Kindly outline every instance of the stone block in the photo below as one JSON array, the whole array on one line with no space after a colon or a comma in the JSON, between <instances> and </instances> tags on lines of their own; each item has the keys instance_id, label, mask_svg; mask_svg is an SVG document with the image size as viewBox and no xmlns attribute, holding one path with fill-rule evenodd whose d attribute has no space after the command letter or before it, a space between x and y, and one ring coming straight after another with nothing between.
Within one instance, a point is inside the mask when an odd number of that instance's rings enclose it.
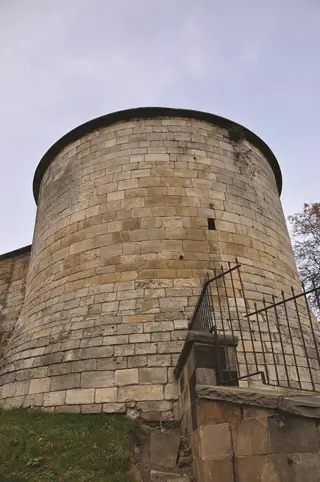
<instances>
[{"instance_id":1,"label":"stone block","mask_svg":"<svg viewBox=\"0 0 320 482\"><path fill-rule=\"evenodd\" d=\"M183 341L173 341L169 342L159 342L158 346L159 348L159 353L180 353L184 343Z\"/></svg>"},{"instance_id":2,"label":"stone block","mask_svg":"<svg viewBox=\"0 0 320 482\"><path fill-rule=\"evenodd\" d=\"M91 358L93 359L98 358L102 358L111 357L113 354L113 347L109 346L104 346L100 347L96 347L84 348L82 351L82 359L86 359Z\"/></svg>"},{"instance_id":3,"label":"stone block","mask_svg":"<svg viewBox=\"0 0 320 482\"><path fill-rule=\"evenodd\" d=\"M198 426L210 424L218 424L226 422L230 422L240 420L242 419L241 406L233 403L223 402L216 402L211 400L201 399L197 399L196 403L196 407L197 421Z\"/></svg>"},{"instance_id":4,"label":"stone block","mask_svg":"<svg viewBox=\"0 0 320 482\"><path fill-rule=\"evenodd\" d=\"M240 457L235 457L235 474L237 482L292 482L294 481L299 482L295 478L293 465L288 462L288 458L283 455L252 455L254 456Z\"/></svg>"},{"instance_id":5,"label":"stone block","mask_svg":"<svg viewBox=\"0 0 320 482\"><path fill-rule=\"evenodd\" d=\"M156 298L139 298L137 301L137 313L157 313L159 310L159 300Z\"/></svg>"},{"instance_id":6,"label":"stone block","mask_svg":"<svg viewBox=\"0 0 320 482\"><path fill-rule=\"evenodd\" d=\"M121 273L121 281L131 281L137 279L138 275L137 271L129 271Z\"/></svg>"},{"instance_id":7,"label":"stone block","mask_svg":"<svg viewBox=\"0 0 320 482\"><path fill-rule=\"evenodd\" d=\"M99 337L85 338L80 341L80 348L90 347L94 347L103 345L103 338L104 337L100 336Z\"/></svg>"},{"instance_id":8,"label":"stone block","mask_svg":"<svg viewBox=\"0 0 320 482\"><path fill-rule=\"evenodd\" d=\"M5 384L2 388L2 391L1 398L9 398L14 396L15 395L16 387L17 384L14 382L10 383Z\"/></svg>"},{"instance_id":9,"label":"stone block","mask_svg":"<svg viewBox=\"0 0 320 482\"><path fill-rule=\"evenodd\" d=\"M182 476L169 469L157 470L151 469L150 474L150 482L190 482L190 478L187 476Z\"/></svg>"},{"instance_id":10,"label":"stone block","mask_svg":"<svg viewBox=\"0 0 320 482\"><path fill-rule=\"evenodd\" d=\"M34 394L48 392L50 388L50 384L51 380L50 378L41 378L35 379L37 378L30 380L29 393L30 394Z\"/></svg>"},{"instance_id":11,"label":"stone block","mask_svg":"<svg viewBox=\"0 0 320 482\"><path fill-rule=\"evenodd\" d=\"M124 403L107 403L103 404L103 412L108 413L125 413L126 411L126 407Z\"/></svg>"},{"instance_id":12,"label":"stone block","mask_svg":"<svg viewBox=\"0 0 320 482\"><path fill-rule=\"evenodd\" d=\"M155 332L169 332L173 330L173 322L171 321L160 321L158 322L151 322L145 325L144 328L144 332L150 333L150 332L154 333Z\"/></svg>"},{"instance_id":13,"label":"stone block","mask_svg":"<svg viewBox=\"0 0 320 482\"><path fill-rule=\"evenodd\" d=\"M153 354L157 352L157 344L155 343L139 343L135 345L135 355Z\"/></svg>"},{"instance_id":14,"label":"stone block","mask_svg":"<svg viewBox=\"0 0 320 482\"><path fill-rule=\"evenodd\" d=\"M162 354L160 355L151 355L147 357L148 365L150 367L160 367L171 366L171 355L168 355Z\"/></svg>"},{"instance_id":15,"label":"stone block","mask_svg":"<svg viewBox=\"0 0 320 482\"><path fill-rule=\"evenodd\" d=\"M143 333L143 323L124 323L119 325L118 324L117 333L120 334L136 334Z\"/></svg>"},{"instance_id":16,"label":"stone block","mask_svg":"<svg viewBox=\"0 0 320 482\"><path fill-rule=\"evenodd\" d=\"M69 363L57 363L59 364L55 364L48 367L47 372L48 376L62 375L67 374L71 372L71 364Z\"/></svg>"},{"instance_id":17,"label":"stone block","mask_svg":"<svg viewBox=\"0 0 320 482\"><path fill-rule=\"evenodd\" d=\"M84 350L81 349L75 350L66 351L63 355L63 353L60 354L64 356L63 357L62 360L58 360L60 361L64 360L65 361L72 361L76 360L81 359ZM89 348L88 350L90 350Z\"/></svg>"},{"instance_id":18,"label":"stone block","mask_svg":"<svg viewBox=\"0 0 320 482\"><path fill-rule=\"evenodd\" d=\"M129 343L139 343L150 342L150 334L146 333L141 333L143 334L134 334L129 336Z\"/></svg>"},{"instance_id":19,"label":"stone block","mask_svg":"<svg viewBox=\"0 0 320 482\"><path fill-rule=\"evenodd\" d=\"M12 398L8 398L4 400L2 405L3 407L3 409L8 410L16 408L21 408L23 405L24 397L22 396L16 396Z\"/></svg>"},{"instance_id":20,"label":"stone block","mask_svg":"<svg viewBox=\"0 0 320 482\"><path fill-rule=\"evenodd\" d=\"M102 311L103 313L112 312L116 312L118 311L119 303L118 301L113 301L115 302L111 302L103 303L102 306Z\"/></svg>"},{"instance_id":21,"label":"stone block","mask_svg":"<svg viewBox=\"0 0 320 482\"><path fill-rule=\"evenodd\" d=\"M116 292L124 290L133 290L134 288L134 281L119 281L121 282L116 282L114 286L114 289Z\"/></svg>"},{"instance_id":22,"label":"stone block","mask_svg":"<svg viewBox=\"0 0 320 482\"><path fill-rule=\"evenodd\" d=\"M177 383L177 380L175 375L174 374L174 368L172 367L168 368L167 367L168 382L171 383Z\"/></svg>"},{"instance_id":23,"label":"stone block","mask_svg":"<svg viewBox=\"0 0 320 482\"><path fill-rule=\"evenodd\" d=\"M161 288L155 288L151 289L145 289L145 294L146 298L160 298L165 296L165 289Z\"/></svg>"},{"instance_id":24,"label":"stone block","mask_svg":"<svg viewBox=\"0 0 320 482\"><path fill-rule=\"evenodd\" d=\"M135 310L136 308L136 299L126 299L128 300L120 301L119 306L119 313L126 312L130 310ZM120 299L120 292L118 295ZM123 292L126 294L129 292Z\"/></svg>"},{"instance_id":25,"label":"stone block","mask_svg":"<svg viewBox=\"0 0 320 482\"><path fill-rule=\"evenodd\" d=\"M62 375L54 377L51 378L51 382L50 389L52 391L66 390L67 389L76 388L80 387L80 374L72 373L70 374Z\"/></svg>"},{"instance_id":26,"label":"stone block","mask_svg":"<svg viewBox=\"0 0 320 482\"><path fill-rule=\"evenodd\" d=\"M163 383L163 384L167 383L167 368L158 367L154 367L152 368L140 368L139 371L139 382L142 384L158 384Z\"/></svg>"},{"instance_id":27,"label":"stone block","mask_svg":"<svg viewBox=\"0 0 320 482\"><path fill-rule=\"evenodd\" d=\"M116 402L117 400L117 388L115 387L110 387L106 388L97 388L95 392L95 402L97 403L110 402Z\"/></svg>"},{"instance_id":28,"label":"stone block","mask_svg":"<svg viewBox=\"0 0 320 482\"><path fill-rule=\"evenodd\" d=\"M81 375L81 388L87 388L94 387L92 388L105 387L110 387L114 385L114 371L93 371L91 372L83 372Z\"/></svg>"},{"instance_id":29,"label":"stone block","mask_svg":"<svg viewBox=\"0 0 320 482\"><path fill-rule=\"evenodd\" d=\"M127 366L127 360L125 357L119 356L121 357L104 358L98 359L97 362L97 370L116 370L125 369Z\"/></svg>"},{"instance_id":30,"label":"stone block","mask_svg":"<svg viewBox=\"0 0 320 482\"><path fill-rule=\"evenodd\" d=\"M25 408L32 407L39 407L43 405L43 401L44 395L42 392L41 394L37 394L27 395L24 397L23 407Z\"/></svg>"},{"instance_id":31,"label":"stone block","mask_svg":"<svg viewBox=\"0 0 320 482\"><path fill-rule=\"evenodd\" d=\"M139 383L139 373L137 368L133 368L129 369L121 370L116 370L115 373L115 384L119 386L132 385Z\"/></svg>"},{"instance_id":32,"label":"stone block","mask_svg":"<svg viewBox=\"0 0 320 482\"><path fill-rule=\"evenodd\" d=\"M154 333L151 333L151 341L154 342L166 342L171 340L171 334L166 332L158 332Z\"/></svg>"},{"instance_id":33,"label":"stone block","mask_svg":"<svg viewBox=\"0 0 320 482\"><path fill-rule=\"evenodd\" d=\"M81 407L81 405L61 405L63 406L59 406L55 407L55 412L60 413L80 413Z\"/></svg>"},{"instance_id":34,"label":"stone block","mask_svg":"<svg viewBox=\"0 0 320 482\"><path fill-rule=\"evenodd\" d=\"M319 453L302 453L300 454L294 454L288 458L288 463L292 464L294 469L295 477L295 482L320 482L320 460Z\"/></svg>"},{"instance_id":35,"label":"stone block","mask_svg":"<svg viewBox=\"0 0 320 482\"><path fill-rule=\"evenodd\" d=\"M28 394L29 388L29 380L26 380L22 381L16 382L15 392L15 396L20 396Z\"/></svg>"},{"instance_id":36,"label":"stone block","mask_svg":"<svg viewBox=\"0 0 320 482\"><path fill-rule=\"evenodd\" d=\"M196 380L196 384L201 385L208 385L217 386L216 371L214 368L204 368L200 367L202 368L196 368L195 370Z\"/></svg>"},{"instance_id":37,"label":"stone block","mask_svg":"<svg viewBox=\"0 0 320 482\"><path fill-rule=\"evenodd\" d=\"M102 412L102 404L95 403L95 404L82 405L81 408L81 413L98 413Z\"/></svg>"},{"instance_id":38,"label":"stone block","mask_svg":"<svg viewBox=\"0 0 320 482\"><path fill-rule=\"evenodd\" d=\"M133 385L131 386L120 387L118 391L118 401L121 402L142 401L155 400L163 400L163 385Z\"/></svg>"},{"instance_id":39,"label":"stone block","mask_svg":"<svg viewBox=\"0 0 320 482\"><path fill-rule=\"evenodd\" d=\"M180 442L180 431L173 431L167 432L151 432L150 457L150 461L153 466L160 468L173 469L176 465L178 454Z\"/></svg>"},{"instance_id":40,"label":"stone block","mask_svg":"<svg viewBox=\"0 0 320 482\"><path fill-rule=\"evenodd\" d=\"M135 353L135 347L134 345L130 345L126 344L124 345L115 345L114 348L114 355L117 357L124 357L133 356Z\"/></svg>"},{"instance_id":41,"label":"stone block","mask_svg":"<svg viewBox=\"0 0 320 482\"><path fill-rule=\"evenodd\" d=\"M173 405L171 401L160 400L162 401L155 401L137 402L136 407L138 411L145 412L160 412L160 413L172 410Z\"/></svg>"},{"instance_id":42,"label":"stone block","mask_svg":"<svg viewBox=\"0 0 320 482\"><path fill-rule=\"evenodd\" d=\"M188 320L175 320L174 323L174 329L177 330L187 330L188 328Z\"/></svg>"},{"instance_id":43,"label":"stone block","mask_svg":"<svg viewBox=\"0 0 320 482\"><path fill-rule=\"evenodd\" d=\"M243 456L263 454L267 454L272 453L272 447L269 436L268 419L259 417L261 418L256 418L236 421L231 423L232 436L235 456Z\"/></svg>"},{"instance_id":44,"label":"stone block","mask_svg":"<svg viewBox=\"0 0 320 482\"><path fill-rule=\"evenodd\" d=\"M267 418L269 435L273 453L287 453L310 452L314 452L319 449L318 442L318 435L314 420L303 417L296 416L285 413L280 413L280 414Z\"/></svg>"},{"instance_id":45,"label":"stone block","mask_svg":"<svg viewBox=\"0 0 320 482\"><path fill-rule=\"evenodd\" d=\"M179 396L178 384L176 383L168 383L165 387L165 399L168 400L178 400Z\"/></svg>"},{"instance_id":46,"label":"stone block","mask_svg":"<svg viewBox=\"0 0 320 482\"><path fill-rule=\"evenodd\" d=\"M124 290L126 291L121 291L117 292L117 300L122 301L130 300L129 301L128 305L127 303L127 311L135 309L131 307L135 305L130 301L135 300L139 297L143 295L143 293L142 293L137 290ZM122 311L126 311L125 308L126 308L126 304L122 303L122 307L124 304L124 308L122 308ZM119 304L118 311L120 310L120 302ZM133 315L134 313L135 312L131 313ZM128 307L129 305L130 307L129 309Z\"/></svg>"},{"instance_id":47,"label":"stone block","mask_svg":"<svg viewBox=\"0 0 320 482\"><path fill-rule=\"evenodd\" d=\"M47 393L44 394L43 403L44 406L52 406L63 405L65 401L66 393L63 389L62 391L51 392Z\"/></svg>"},{"instance_id":48,"label":"stone block","mask_svg":"<svg viewBox=\"0 0 320 482\"><path fill-rule=\"evenodd\" d=\"M123 323L142 323L151 322L154 320L154 316L153 314L149 314L147 315L124 315L123 318Z\"/></svg>"},{"instance_id":49,"label":"stone block","mask_svg":"<svg viewBox=\"0 0 320 482\"><path fill-rule=\"evenodd\" d=\"M86 360L81 360L72 362L71 366L72 372L77 372L92 371L97 369L97 360L88 359ZM101 361L103 360L98 360Z\"/></svg>"},{"instance_id":50,"label":"stone block","mask_svg":"<svg viewBox=\"0 0 320 482\"><path fill-rule=\"evenodd\" d=\"M118 186L118 190L124 190L138 188L138 180L136 179L127 179L129 180L125 180L119 181Z\"/></svg>"},{"instance_id":51,"label":"stone block","mask_svg":"<svg viewBox=\"0 0 320 482\"><path fill-rule=\"evenodd\" d=\"M120 345L128 343L129 339L129 336L127 335L117 335L113 336L108 336L103 338L103 341L104 345L110 346L113 345Z\"/></svg>"},{"instance_id":52,"label":"stone block","mask_svg":"<svg viewBox=\"0 0 320 482\"><path fill-rule=\"evenodd\" d=\"M201 452L199 458L206 460L219 459L233 456L232 442L229 422L216 425L211 424L198 428L199 434L200 448Z\"/></svg>"},{"instance_id":53,"label":"stone block","mask_svg":"<svg viewBox=\"0 0 320 482\"><path fill-rule=\"evenodd\" d=\"M128 358L128 368L134 368L147 366L147 356L141 355L137 355L139 356L133 356Z\"/></svg>"},{"instance_id":54,"label":"stone block","mask_svg":"<svg viewBox=\"0 0 320 482\"><path fill-rule=\"evenodd\" d=\"M66 404L69 405L73 405L90 404L94 403L94 394L95 390L93 388L87 389L82 388L80 389L75 389L67 390L66 395Z\"/></svg>"},{"instance_id":55,"label":"stone block","mask_svg":"<svg viewBox=\"0 0 320 482\"><path fill-rule=\"evenodd\" d=\"M253 406L242 406L243 417L244 419L251 418L261 418L259 417L265 418L269 417L275 414L275 411L270 409L265 409Z\"/></svg>"},{"instance_id":56,"label":"stone block","mask_svg":"<svg viewBox=\"0 0 320 482\"><path fill-rule=\"evenodd\" d=\"M225 458L213 460L194 460L193 467L194 473L197 479L202 482L235 482L234 476L232 459L229 457Z\"/></svg>"}]
</instances>

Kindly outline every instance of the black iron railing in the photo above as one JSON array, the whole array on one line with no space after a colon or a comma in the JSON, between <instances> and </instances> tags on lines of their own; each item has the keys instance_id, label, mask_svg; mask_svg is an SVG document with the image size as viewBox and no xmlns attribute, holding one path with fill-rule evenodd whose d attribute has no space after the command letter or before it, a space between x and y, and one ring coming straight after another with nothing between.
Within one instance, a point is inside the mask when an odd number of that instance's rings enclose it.
<instances>
[{"instance_id":1,"label":"black iron railing","mask_svg":"<svg viewBox=\"0 0 320 482\"><path fill-rule=\"evenodd\" d=\"M215 269L215 276L210 278L209 274L207 274L202 287L202 290L199 296L193 315L189 324L189 328L193 330L214 332L216 327L215 322L214 311L214 307L212 301L211 284L213 281L216 282L220 279L223 279L231 272L240 268L240 265L237 265L225 271L222 270L219 275Z\"/></svg>"},{"instance_id":2,"label":"black iron railing","mask_svg":"<svg viewBox=\"0 0 320 482\"><path fill-rule=\"evenodd\" d=\"M292 287L290 297L281 292L278 297L270 294L268 302L261 294L260 300L258 291L246 297L246 284L242 278L239 264L232 266L229 262L227 268L214 269L214 276L206 276L193 314L189 324L189 330L206 331L216 334L219 341L220 365L222 371L219 375L220 384L233 385L244 379L251 384L264 383L269 385L302 390L320 391L320 324L314 313L320 313L320 288L313 284L309 290L302 284L302 290L298 294ZM231 337L239 339L236 352L232 352L224 341Z\"/></svg>"}]
</instances>

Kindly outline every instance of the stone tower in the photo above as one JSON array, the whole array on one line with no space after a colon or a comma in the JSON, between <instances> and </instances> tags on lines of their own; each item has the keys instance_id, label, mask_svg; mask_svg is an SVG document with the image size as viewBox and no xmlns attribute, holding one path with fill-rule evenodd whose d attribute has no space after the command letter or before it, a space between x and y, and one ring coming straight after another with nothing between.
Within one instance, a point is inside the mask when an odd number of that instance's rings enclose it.
<instances>
[{"instance_id":1,"label":"stone tower","mask_svg":"<svg viewBox=\"0 0 320 482\"><path fill-rule=\"evenodd\" d=\"M277 289L289 294L291 285L300 286L279 195L281 190L281 172L276 159L266 144L251 131L219 116L195 111L156 107L126 110L99 117L76 128L57 141L43 157L35 173L34 194L38 206L23 308L6 350L1 371L2 403L6 406L43 406L55 411L120 412L133 409L146 414L159 413L167 420L176 416L177 386L173 372L199 292L201 278L218 264L239 259L249 302L256 299L257 292L267 295Z\"/></svg>"}]
</instances>

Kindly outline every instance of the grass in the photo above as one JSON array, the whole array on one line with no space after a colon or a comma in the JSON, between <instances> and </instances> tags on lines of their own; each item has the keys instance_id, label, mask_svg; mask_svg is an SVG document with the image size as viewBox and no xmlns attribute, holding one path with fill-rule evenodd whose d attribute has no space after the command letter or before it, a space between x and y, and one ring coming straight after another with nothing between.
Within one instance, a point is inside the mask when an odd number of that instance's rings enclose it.
<instances>
[{"instance_id":1,"label":"grass","mask_svg":"<svg viewBox=\"0 0 320 482\"><path fill-rule=\"evenodd\" d=\"M48 413L32 410L13 409L6 411L0 410L0 481L21 482L25 481L38 482L130 482L134 480L129 474L134 444L138 437L139 427L137 422L128 419L121 415L91 414L62 414Z\"/></svg>"}]
</instances>

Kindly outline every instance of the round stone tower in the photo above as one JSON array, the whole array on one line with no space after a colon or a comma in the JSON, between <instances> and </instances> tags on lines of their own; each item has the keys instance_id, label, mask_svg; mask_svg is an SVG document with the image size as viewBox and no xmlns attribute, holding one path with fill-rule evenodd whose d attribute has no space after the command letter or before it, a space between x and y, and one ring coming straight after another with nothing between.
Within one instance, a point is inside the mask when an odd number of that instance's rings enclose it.
<instances>
[{"instance_id":1,"label":"round stone tower","mask_svg":"<svg viewBox=\"0 0 320 482\"><path fill-rule=\"evenodd\" d=\"M76 128L57 141L42 158L34 177L34 194L38 207L24 305L4 358L2 369L2 402L7 406L43 406L55 411L122 412L132 409L148 414L159 413L165 418L174 417L177 387L173 372L201 286L200 279L217 265L238 259L249 301L278 290L290 294L290 286L300 286L279 195L281 188L281 172L273 153L261 139L247 129L219 116L195 111L156 107L126 110L99 117Z\"/></svg>"}]
</instances>

